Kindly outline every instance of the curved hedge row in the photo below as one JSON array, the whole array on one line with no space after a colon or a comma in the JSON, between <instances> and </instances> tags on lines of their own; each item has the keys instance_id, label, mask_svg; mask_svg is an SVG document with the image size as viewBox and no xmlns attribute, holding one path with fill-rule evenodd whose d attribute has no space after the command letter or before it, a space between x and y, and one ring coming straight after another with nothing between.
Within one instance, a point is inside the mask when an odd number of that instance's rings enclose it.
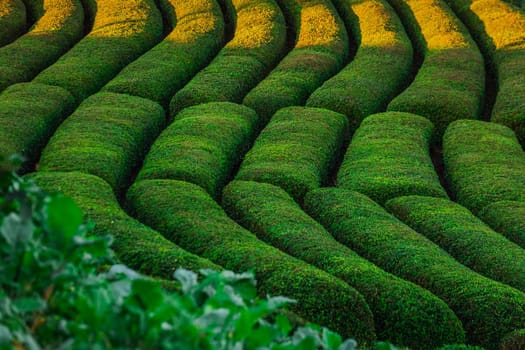
<instances>
[{"instance_id":1,"label":"curved hedge row","mask_svg":"<svg viewBox=\"0 0 525 350\"><path fill-rule=\"evenodd\" d=\"M401 222L367 197L356 192L334 188L327 188L311 191L305 198L306 210L332 233L336 239L353 249L362 256L388 271L422 286L446 302L462 322L467 335L467 343L484 346L488 349L497 349L500 341L508 333L516 329L522 328L525 321L525 294L511 287L479 275L458 262L436 245Z\"/></svg>"},{"instance_id":2,"label":"curved hedge row","mask_svg":"<svg viewBox=\"0 0 525 350\"><path fill-rule=\"evenodd\" d=\"M346 153L342 164L337 175L337 183L338 187L354 190L365 194L382 205L389 199L404 195L415 194L443 197L448 197L440 182L432 163L429 152L429 144L434 128L431 122L426 118L409 113L401 112L387 112L366 117L356 132Z\"/></svg>"},{"instance_id":3,"label":"curved hedge row","mask_svg":"<svg viewBox=\"0 0 525 350\"><path fill-rule=\"evenodd\" d=\"M240 161L242 156L254 139L258 121L257 113L247 107L227 102L213 102L186 108L177 115L173 123L161 133L151 148L138 175L138 179L166 179L183 180L199 185L215 198L219 198L223 187Z\"/></svg>"},{"instance_id":4,"label":"curved hedge row","mask_svg":"<svg viewBox=\"0 0 525 350\"><path fill-rule=\"evenodd\" d=\"M510 240L521 246L521 247L525 249L525 202L509 201L497 201L486 206L480 211L479 216L482 220L496 231L500 233Z\"/></svg>"},{"instance_id":5,"label":"curved hedge row","mask_svg":"<svg viewBox=\"0 0 525 350\"><path fill-rule=\"evenodd\" d=\"M515 131L521 143L525 145L525 111L524 107L525 95L525 13L518 8L499 0L446 0L461 19L465 22L485 53L498 81L498 92L491 116L491 121L506 125Z\"/></svg>"},{"instance_id":6,"label":"curved hedge row","mask_svg":"<svg viewBox=\"0 0 525 350\"><path fill-rule=\"evenodd\" d=\"M99 90L123 68L154 45L161 37L163 33L163 24L161 15L155 4L154 0L128 0L124 2L120 0L97 0L96 4L97 8L92 31L54 64L38 75L33 81L37 82L62 87L74 95L78 103Z\"/></svg>"},{"instance_id":7,"label":"curved hedge row","mask_svg":"<svg viewBox=\"0 0 525 350\"><path fill-rule=\"evenodd\" d=\"M463 24L442 0L389 0L402 17L408 31L411 32L415 47L424 60L412 84L402 93L390 102L387 109L391 111L409 112L426 117L434 123L437 135L440 140L449 122L460 119L478 119L482 111L485 86L485 70L483 58L476 44Z\"/></svg>"},{"instance_id":8,"label":"curved hedge row","mask_svg":"<svg viewBox=\"0 0 525 350\"><path fill-rule=\"evenodd\" d=\"M302 317L328 327L346 336L350 336L365 343L375 338L373 317L362 295L342 281L330 275L284 253L260 241L250 232L242 228L229 218L220 206L200 187L190 183L174 180L144 180L134 184L128 192L128 205L141 221L163 233L166 237L190 252L206 258L230 270L239 271L253 270L257 279L259 291L264 294L277 295L285 295L299 301L291 307Z\"/></svg>"},{"instance_id":9,"label":"curved hedge row","mask_svg":"<svg viewBox=\"0 0 525 350\"><path fill-rule=\"evenodd\" d=\"M296 32L295 46L270 74L252 90L246 96L243 101L244 104L254 109L264 121L268 121L272 115L280 109L288 106L303 105L311 93L325 81L340 70L346 62L348 55L348 37L345 26L331 2L327 0L278 0L285 14L288 14L290 25Z\"/></svg>"},{"instance_id":10,"label":"curved hedge row","mask_svg":"<svg viewBox=\"0 0 525 350\"><path fill-rule=\"evenodd\" d=\"M79 0L43 0L40 8L35 0L33 8L29 9L37 19L29 31L7 46L0 48L0 91L13 84L21 82L29 81L45 68L52 64L82 37L84 28L84 10Z\"/></svg>"},{"instance_id":11,"label":"curved hedge row","mask_svg":"<svg viewBox=\"0 0 525 350\"><path fill-rule=\"evenodd\" d=\"M40 161L40 171L79 171L95 175L103 179L110 184L117 194L129 184L133 170L139 166L146 152L165 124L165 113L161 106L152 101L133 96L110 93L98 93L85 100L78 108L57 130L43 151Z\"/></svg>"},{"instance_id":12,"label":"curved hedge row","mask_svg":"<svg viewBox=\"0 0 525 350\"><path fill-rule=\"evenodd\" d=\"M169 280L173 279L173 272L180 267L196 270L206 268L220 269L220 267L205 259L201 258L186 251L164 238L161 234L140 223L126 214L120 207L114 195L111 187L103 180L93 175L77 172L37 172L29 175L45 190L49 192L60 192L73 198L82 210L87 219L95 224L93 233L104 235L111 234L114 240L112 246L120 260L130 267L146 274L165 278Z\"/></svg>"},{"instance_id":13,"label":"curved hedge row","mask_svg":"<svg viewBox=\"0 0 525 350\"><path fill-rule=\"evenodd\" d=\"M307 101L306 106L326 108L346 115L349 119L351 133L355 130L366 116L383 111L387 104L400 90L407 82L410 74L413 57L413 52L411 44L402 24L395 12L385 0L333 0L345 22L358 44L358 49L353 61L348 64L343 70L325 83L312 94Z\"/></svg>"},{"instance_id":14,"label":"curved hedge row","mask_svg":"<svg viewBox=\"0 0 525 350\"><path fill-rule=\"evenodd\" d=\"M428 349L447 344L465 342L465 336L461 323L444 302L423 288L385 272L336 241L323 227L304 212L284 190L269 184L244 181L233 181L224 189L223 204L227 212L247 229L257 234L258 238L293 256L309 263L343 280L363 294L374 316L378 339L387 339L397 345L407 346L416 349Z\"/></svg>"},{"instance_id":15,"label":"curved hedge row","mask_svg":"<svg viewBox=\"0 0 525 350\"><path fill-rule=\"evenodd\" d=\"M288 107L280 110L272 117L269 123L256 140L254 146L245 156L236 178L240 180L250 180L270 183L282 187L297 201L301 201L306 192L327 183L329 174L340 154L348 133L348 123L345 116L328 110L302 107Z\"/></svg>"},{"instance_id":16,"label":"curved hedge row","mask_svg":"<svg viewBox=\"0 0 525 350\"><path fill-rule=\"evenodd\" d=\"M4 0L0 5L0 47L13 41L26 30L26 23L27 17L26 12L26 8L22 0Z\"/></svg>"},{"instance_id":17,"label":"curved hedge row","mask_svg":"<svg viewBox=\"0 0 525 350\"><path fill-rule=\"evenodd\" d=\"M505 126L499 124L470 120L459 120L450 125L443 138L443 150L445 170L452 192L459 203L477 214L486 206L492 203L505 200L525 201L525 155L513 131Z\"/></svg>"},{"instance_id":18,"label":"curved hedge row","mask_svg":"<svg viewBox=\"0 0 525 350\"><path fill-rule=\"evenodd\" d=\"M525 292L525 250L491 229L464 207L447 199L418 196L406 196L387 201L386 208L407 225L431 240L445 250L461 263L482 275L509 285Z\"/></svg>"},{"instance_id":19,"label":"curved hedge row","mask_svg":"<svg viewBox=\"0 0 525 350\"><path fill-rule=\"evenodd\" d=\"M0 154L6 156L16 153L24 155L27 159L22 171L27 171L38 159L42 150L55 130L60 124L73 110L75 105L73 96L66 90L58 87L34 83L19 83L9 87L0 94Z\"/></svg>"},{"instance_id":20,"label":"curved hedge row","mask_svg":"<svg viewBox=\"0 0 525 350\"><path fill-rule=\"evenodd\" d=\"M240 103L245 95L267 74L280 58L285 47L286 39L286 26L282 12L274 0L232 0L237 16L237 26L233 39L221 50L217 56L207 67L202 70L182 89L177 92L170 103L170 114L172 118L184 108L202 103L217 101L223 101Z\"/></svg>"},{"instance_id":21,"label":"curved hedge row","mask_svg":"<svg viewBox=\"0 0 525 350\"><path fill-rule=\"evenodd\" d=\"M173 15L177 18L176 26L163 41L126 67L112 80L104 87L103 91L123 93L150 99L161 104L167 109L171 98L181 88L201 69L209 62L223 44L224 36L224 23L220 7L215 0L169 0Z\"/></svg>"}]
</instances>

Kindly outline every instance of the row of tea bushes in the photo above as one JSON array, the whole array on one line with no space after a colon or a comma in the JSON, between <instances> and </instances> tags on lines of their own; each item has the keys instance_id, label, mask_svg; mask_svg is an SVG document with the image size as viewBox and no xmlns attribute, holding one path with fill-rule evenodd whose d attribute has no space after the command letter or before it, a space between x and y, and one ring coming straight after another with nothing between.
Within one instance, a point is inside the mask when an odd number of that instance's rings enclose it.
<instances>
[{"instance_id":1,"label":"row of tea bushes","mask_svg":"<svg viewBox=\"0 0 525 350\"><path fill-rule=\"evenodd\" d=\"M336 75L327 81L308 98L306 105L310 107L317 107L329 109L347 115L352 133L366 116L382 111L391 99L401 90L408 81L413 60L413 51L411 43L399 18L387 2L383 0L333 0L346 24L358 45L357 52L353 60Z\"/></svg>"},{"instance_id":2,"label":"row of tea bushes","mask_svg":"<svg viewBox=\"0 0 525 350\"><path fill-rule=\"evenodd\" d=\"M440 197L447 197L433 166L429 151L429 145L434 129L433 124L426 118L409 113L401 112L384 112L367 117L355 133L337 175L337 186L343 188L350 189L363 193L382 205L389 199L404 195L416 194Z\"/></svg>"},{"instance_id":3,"label":"row of tea bushes","mask_svg":"<svg viewBox=\"0 0 525 350\"><path fill-rule=\"evenodd\" d=\"M491 229L464 207L447 199L418 196L397 197L387 202L386 208L402 221L437 244L462 264L483 275L514 287L525 292L525 250Z\"/></svg>"},{"instance_id":4,"label":"row of tea bushes","mask_svg":"<svg viewBox=\"0 0 525 350\"><path fill-rule=\"evenodd\" d=\"M52 64L67 51L82 37L84 29L84 10L80 0L42 0L39 7L39 1L26 2L31 6L26 9L35 19L35 23L26 33L13 42L0 48L0 91L16 83L29 81L44 69Z\"/></svg>"},{"instance_id":5,"label":"row of tea bushes","mask_svg":"<svg viewBox=\"0 0 525 350\"><path fill-rule=\"evenodd\" d=\"M165 113L161 106L154 102L149 100L133 96L111 93L98 93L85 100L70 117L66 119L53 135L42 153L39 165L39 169L43 171L78 171L98 176L107 182L118 195L129 184L132 172L141 164L147 150L165 125Z\"/></svg>"},{"instance_id":6,"label":"row of tea bushes","mask_svg":"<svg viewBox=\"0 0 525 350\"><path fill-rule=\"evenodd\" d=\"M451 343L464 343L465 336L461 323L444 302L426 290L414 284L396 277L380 269L345 246L337 242L322 226L306 214L284 190L270 184L247 181L233 181L224 189L223 204L228 214L249 230L255 233L259 239L291 255L315 266L341 279L359 291L365 298L373 313L378 339L387 339L397 345L407 346L414 349L428 349Z\"/></svg>"},{"instance_id":7,"label":"row of tea bushes","mask_svg":"<svg viewBox=\"0 0 525 350\"><path fill-rule=\"evenodd\" d=\"M348 246L362 256L385 270L422 286L446 302L460 319L466 332L467 343L482 346L489 350L498 348L498 344L507 333L522 328L525 321L525 294L511 287L479 275L458 262L434 243L405 225L380 206L362 194L348 190L333 188L325 188L312 191L305 196L305 210L329 230L338 241Z\"/></svg>"},{"instance_id":8,"label":"row of tea bushes","mask_svg":"<svg viewBox=\"0 0 525 350\"><path fill-rule=\"evenodd\" d=\"M525 249L525 202L503 200L495 202L484 207L482 211L479 214L483 221L510 240L521 246L521 247Z\"/></svg>"},{"instance_id":9,"label":"row of tea bushes","mask_svg":"<svg viewBox=\"0 0 525 350\"><path fill-rule=\"evenodd\" d=\"M112 80L104 87L103 91L129 94L149 99L161 104L167 110L171 98L181 88L200 70L206 66L224 43L224 22L220 7L216 0L164 0L168 2L163 13L168 17L176 17L175 26L163 41L127 66Z\"/></svg>"},{"instance_id":10,"label":"row of tea bushes","mask_svg":"<svg viewBox=\"0 0 525 350\"><path fill-rule=\"evenodd\" d=\"M390 102L388 110L414 113L426 117L434 123L437 137L441 138L446 128L450 122L460 119L478 119L482 111L485 85L485 71L483 58L476 44L465 27L443 0L389 0L402 17L404 23L414 42L414 46L423 60L422 64L414 80L406 90Z\"/></svg>"},{"instance_id":11,"label":"row of tea bushes","mask_svg":"<svg viewBox=\"0 0 525 350\"><path fill-rule=\"evenodd\" d=\"M213 102L189 107L178 113L170 126L164 130L154 143L145 160L137 179L170 179L187 181L198 185L207 191L214 198L219 198L222 189L238 165L243 155L248 149L254 139L259 119L256 113L247 107L229 102Z\"/></svg>"},{"instance_id":12,"label":"row of tea bushes","mask_svg":"<svg viewBox=\"0 0 525 350\"><path fill-rule=\"evenodd\" d=\"M348 54L348 38L345 26L331 2L327 0L277 0L289 20L289 24L295 32L295 44L293 49L283 58L275 69L244 98L243 103L256 111L263 121L267 122L273 114L283 107L303 105L312 92L326 80L339 71L346 62Z\"/></svg>"},{"instance_id":13,"label":"row of tea bushes","mask_svg":"<svg viewBox=\"0 0 525 350\"><path fill-rule=\"evenodd\" d=\"M56 62L37 76L33 81L45 84L59 86L69 91L75 97L77 104L99 90L123 68L157 43L163 34L163 24L162 17L153 0L128 0L124 2L117 0L97 0L97 9L91 32Z\"/></svg>"},{"instance_id":14,"label":"row of tea bushes","mask_svg":"<svg viewBox=\"0 0 525 350\"><path fill-rule=\"evenodd\" d=\"M187 252L166 239L159 233L145 226L129 216L122 210L113 193L112 187L103 180L96 176L78 172L38 172L30 175L44 190L51 192L60 192L73 198L82 210L88 220L94 223L94 233L102 235L112 234L114 240L112 246L116 253L119 260L130 267L148 275L160 277L171 280L176 269L180 267L195 270L210 268L218 270L221 268L207 260Z\"/></svg>"},{"instance_id":15,"label":"row of tea bushes","mask_svg":"<svg viewBox=\"0 0 525 350\"><path fill-rule=\"evenodd\" d=\"M209 194L197 185L177 180L143 180L135 183L128 191L127 202L133 215L142 222L162 233L165 237L187 250L233 271L253 270L258 283L258 290L263 295L285 295L298 301L290 308L305 319L328 327L345 336L352 336L361 343L366 343L375 339L374 323L372 314L362 295L342 281L327 273L317 269L274 248L257 239L255 235L235 223L212 198Z\"/></svg>"},{"instance_id":16,"label":"row of tea bushes","mask_svg":"<svg viewBox=\"0 0 525 350\"><path fill-rule=\"evenodd\" d=\"M275 114L256 140L251 150L246 154L238 172L236 178L240 180L249 180L270 183L282 187L296 200L300 202L308 191L328 183L330 174L342 152L348 133L348 122L345 116L335 112L323 109L302 107L288 107L280 110Z\"/></svg>"},{"instance_id":17,"label":"row of tea bushes","mask_svg":"<svg viewBox=\"0 0 525 350\"><path fill-rule=\"evenodd\" d=\"M15 40L20 35L25 32L27 24L27 19L26 8L22 0L4 0L0 5L0 46L5 45Z\"/></svg>"},{"instance_id":18,"label":"row of tea bushes","mask_svg":"<svg viewBox=\"0 0 525 350\"><path fill-rule=\"evenodd\" d=\"M500 0L446 0L458 15L468 27L487 57L498 82L498 91L492 112L491 121L503 124L514 130L521 143L525 145L525 114L524 110L525 92L525 13L518 8Z\"/></svg>"},{"instance_id":19,"label":"row of tea bushes","mask_svg":"<svg viewBox=\"0 0 525 350\"><path fill-rule=\"evenodd\" d=\"M286 24L281 10L274 0L232 0L236 13L236 29L233 39L226 44L212 62L202 70L186 85L174 95L170 103L170 114L172 118L184 108L202 103L219 101L240 103L246 94L275 66L285 50L286 38Z\"/></svg>"}]
</instances>

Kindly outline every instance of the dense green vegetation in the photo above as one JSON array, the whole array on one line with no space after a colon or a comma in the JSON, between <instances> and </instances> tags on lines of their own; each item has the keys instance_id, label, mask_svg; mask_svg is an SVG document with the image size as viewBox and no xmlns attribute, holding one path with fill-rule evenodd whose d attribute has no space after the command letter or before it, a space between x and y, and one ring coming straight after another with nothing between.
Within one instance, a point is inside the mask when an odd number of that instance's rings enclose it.
<instances>
[{"instance_id":1,"label":"dense green vegetation","mask_svg":"<svg viewBox=\"0 0 525 350\"><path fill-rule=\"evenodd\" d=\"M22 0L4 0L0 5L0 46L6 45L14 40L25 31L27 23L27 17L26 8Z\"/></svg>"},{"instance_id":2,"label":"dense green vegetation","mask_svg":"<svg viewBox=\"0 0 525 350\"><path fill-rule=\"evenodd\" d=\"M483 221L510 240L516 243L525 249L525 202L511 201L507 201L506 200L494 202L484 207L482 211L479 214Z\"/></svg>"}]
</instances>

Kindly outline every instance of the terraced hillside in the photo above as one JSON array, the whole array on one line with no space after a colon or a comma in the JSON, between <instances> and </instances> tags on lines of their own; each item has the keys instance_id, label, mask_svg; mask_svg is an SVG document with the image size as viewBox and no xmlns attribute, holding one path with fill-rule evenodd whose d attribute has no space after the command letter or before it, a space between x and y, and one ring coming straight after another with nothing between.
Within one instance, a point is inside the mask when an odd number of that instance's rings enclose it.
<instances>
[{"instance_id":1,"label":"terraced hillside","mask_svg":"<svg viewBox=\"0 0 525 350\"><path fill-rule=\"evenodd\" d=\"M513 0L0 0L0 156L19 152L27 157L21 171L49 191L60 191L72 196L95 225L95 232L112 234L118 258L133 269L168 280L176 268L254 270L260 294L286 295L299 301L290 308L301 317L328 327L367 346L380 339L414 349L434 349L449 344L467 344L488 349L525 349L525 56L525 3Z\"/></svg>"}]
</instances>

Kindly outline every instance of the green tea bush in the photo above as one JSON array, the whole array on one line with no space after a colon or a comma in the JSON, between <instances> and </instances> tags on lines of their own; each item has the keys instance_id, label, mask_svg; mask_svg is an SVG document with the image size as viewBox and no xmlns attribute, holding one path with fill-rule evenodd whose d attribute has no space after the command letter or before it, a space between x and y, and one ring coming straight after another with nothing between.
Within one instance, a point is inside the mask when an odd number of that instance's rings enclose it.
<instances>
[{"instance_id":1,"label":"green tea bush","mask_svg":"<svg viewBox=\"0 0 525 350\"><path fill-rule=\"evenodd\" d=\"M336 75L327 81L308 98L306 105L310 107L317 107L329 109L346 115L349 120L350 132L354 132L365 117L371 114L380 112L385 109L388 103L404 86L408 81L411 70L413 58L413 51L411 43L399 18L396 13L385 0L333 0L349 31L358 45L357 52L353 60Z\"/></svg>"},{"instance_id":2,"label":"green tea bush","mask_svg":"<svg viewBox=\"0 0 525 350\"><path fill-rule=\"evenodd\" d=\"M503 339L500 345L500 350L520 350L524 348L525 348L525 329L521 329L510 333Z\"/></svg>"},{"instance_id":3,"label":"green tea bush","mask_svg":"<svg viewBox=\"0 0 525 350\"><path fill-rule=\"evenodd\" d=\"M26 21L27 19L26 8L22 0L5 0L0 5L0 46L3 46L13 41L26 30Z\"/></svg>"},{"instance_id":4,"label":"green tea bush","mask_svg":"<svg viewBox=\"0 0 525 350\"><path fill-rule=\"evenodd\" d=\"M432 349L443 344L464 342L465 336L461 323L457 317L443 301L421 287L387 273L335 240L322 226L306 214L293 199L282 189L270 184L247 181L233 181L224 189L223 204L228 214L249 230L255 233L259 239L293 256L311 264L343 280L360 292L365 298L373 314L378 338L388 340L400 345L416 349Z\"/></svg>"},{"instance_id":5,"label":"green tea bush","mask_svg":"<svg viewBox=\"0 0 525 350\"><path fill-rule=\"evenodd\" d=\"M411 35L418 52L423 61L414 80L408 88L389 103L388 110L414 113L425 117L432 121L436 128L436 140L440 140L448 124L454 120L463 119L478 119L482 111L485 86L485 70L483 57L464 24L459 20L443 0L390 0L391 4L396 8Z\"/></svg>"},{"instance_id":6,"label":"green tea bush","mask_svg":"<svg viewBox=\"0 0 525 350\"><path fill-rule=\"evenodd\" d=\"M471 120L460 120L450 124L443 138L443 153L446 176L452 193L460 204L477 214L485 207L495 202L507 200L514 201L525 201L525 154L512 130L500 124Z\"/></svg>"},{"instance_id":7,"label":"green tea bush","mask_svg":"<svg viewBox=\"0 0 525 350\"><path fill-rule=\"evenodd\" d=\"M254 109L266 123L277 110L285 107L304 104L311 93L325 81L340 70L346 62L348 54L348 37L345 26L331 2L326 0L277 0L288 20L289 25L295 33L295 46L288 54L267 77L246 95L242 103Z\"/></svg>"},{"instance_id":8,"label":"green tea bush","mask_svg":"<svg viewBox=\"0 0 525 350\"><path fill-rule=\"evenodd\" d=\"M212 59L224 42L224 22L220 7L215 0L166 0L164 16L172 15L175 26L163 41L127 66L112 80L104 87L103 91L129 94L149 99L159 103L167 110L171 98L182 87L200 70Z\"/></svg>"},{"instance_id":9,"label":"green tea bush","mask_svg":"<svg viewBox=\"0 0 525 350\"><path fill-rule=\"evenodd\" d=\"M215 198L220 198L222 189L240 162L243 155L252 143L257 129L259 119L256 113L247 107L228 102L213 102L186 108L177 115L171 125L162 132L151 148L138 175L137 179L171 179L187 181L199 185Z\"/></svg>"},{"instance_id":10,"label":"green tea bush","mask_svg":"<svg viewBox=\"0 0 525 350\"><path fill-rule=\"evenodd\" d=\"M231 270L238 271L253 270L259 285L259 292L263 294L278 295L286 295L299 301L291 309L305 319L328 327L346 336L351 336L362 342L370 342L376 337L373 317L368 305L360 293L339 279L304 262L290 256L258 239L255 235L235 223L213 199L210 195L197 185L177 180L142 180L134 184L128 191L127 202L132 214L145 224L159 231L167 238L187 250Z\"/></svg>"},{"instance_id":11,"label":"green tea bush","mask_svg":"<svg viewBox=\"0 0 525 350\"><path fill-rule=\"evenodd\" d=\"M337 175L337 186L343 188L350 189L363 193L382 205L389 199L404 195L416 194L440 197L448 197L440 183L438 176L433 166L429 151L429 146L434 128L433 124L426 118L406 112L386 112L367 117L355 133L347 150L342 164Z\"/></svg>"},{"instance_id":12,"label":"green tea bush","mask_svg":"<svg viewBox=\"0 0 525 350\"><path fill-rule=\"evenodd\" d=\"M75 98L78 104L91 95L98 91L122 69L156 44L161 38L163 34L163 24L162 17L156 5L154 0L128 0L124 2L120 0L96 0L96 13L92 29L81 41L65 54L55 63L37 76L33 81L45 84L59 86L69 91Z\"/></svg>"},{"instance_id":13,"label":"green tea bush","mask_svg":"<svg viewBox=\"0 0 525 350\"><path fill-rule=\"evenodd\" d=\"M333 188L324 188L309 192L305 198L305 210L328 229L337 240L353 249L361 256L389 272L420 285L442 299L455 313L462 322L466 333L466 343L495 350L504 336L514 330L522 328L525 321L525 294L509 286L480 275L461 264L438 246L422 235L417 233L390 214L378 204L362 194L348 190Z\"/></svg>"},{"instance_id":14,"label":"green tea bush","mask_svg":"<svg viewBox=\"0 0 525 350\"><path fill-rule=\"evenodd\" d=\"M0 48L0 91L11 85L16 83L29 81L44 69L52 64L67 51L82 37L84 29L84 10L80 0L42 0L40 1L27 1L27 10L36 20L32 27L26 33L10 44Z\"/></svg>"},{"instance_id":15,"label":"green tea bush","mask_svg":"<svg viewBox=\"0 0 525 350\"><path fill-rule=\"evenodd\" d=\"M183 88L177 92L170 102L170 113L171 119L184 108L203 103L216 101L241 103L244 97L256 84L262 80L275 65L281 57L285 48L286 40L286 24L281 10L274 0L232 0L236 15L236 28L233 39L229 41L209 65L202 70Z\"/></svg>"},{"instance_id":16,"label":"green tea bush","mask_svg":"<svg viewBox=\"0 0 525 350\"><path fill-rule=\"evenodd\" d=\"M95 175L100 177L110 184L117 194L130 183L133 173L140 165L148 149L165 125L165 113L160 105L152 101L134 96L112 93L98 93L85 100L69 118L59 127L42 152L39 165L40 171L79 171Z\"/></svg>"},{"instance_id":17,"label":"green tea bush","mask_svg":"<svg viewBox=\"0 0 525 350\"><path fill-rule=\"evenodd\" d=\"M5 157L10 154L18 153L26 156L22 171L28 170L38 159L42 150L58 126L74 109L74 98L68 91L58 87L35 83L19 83L9 87L0 94L0 155Z\"/></svg>"},{"instance_id":18,"label":"green tea bush","mask_svg":"<svg viewBox=\"0 0 525 350\"><path fill-rule=\"evenodd\" d=\"M300 107L287 107L280 110L275 114L256 140L252 149L246 154L235 179L270 183L281 187L297 200L301 201L305 193L328 183L330 173L342 152L348 133L348 122L345 116L335 112L323 109Z\"/></svg>"},{"instance_id":19,"label":"green tea bush","mask_svg":"<svg viewBox=\"0 0 525 350\"><path fill-rule=\"evenodd\" d=\"M525 292L525 250L491 229L467 209L458 204L447 199L418 196L407 196L393 199L386 203L386 208L402 221L413 229L431 240L445 250L461 263L469 267L473 270L485 276L509 285Z\"/></svg>"},{"instance_id":20,"label":"green tea bush","mask_svg":"<svg viewBox=\"0 0 525 350\"><path fill-rule=\"evenodd\" d=\"M521 246L521 247L525 249L525 202L511 201L504 201L495 202L484 207L478 215L487 224L510 240Z\"/></svg>"}]
</instances>

